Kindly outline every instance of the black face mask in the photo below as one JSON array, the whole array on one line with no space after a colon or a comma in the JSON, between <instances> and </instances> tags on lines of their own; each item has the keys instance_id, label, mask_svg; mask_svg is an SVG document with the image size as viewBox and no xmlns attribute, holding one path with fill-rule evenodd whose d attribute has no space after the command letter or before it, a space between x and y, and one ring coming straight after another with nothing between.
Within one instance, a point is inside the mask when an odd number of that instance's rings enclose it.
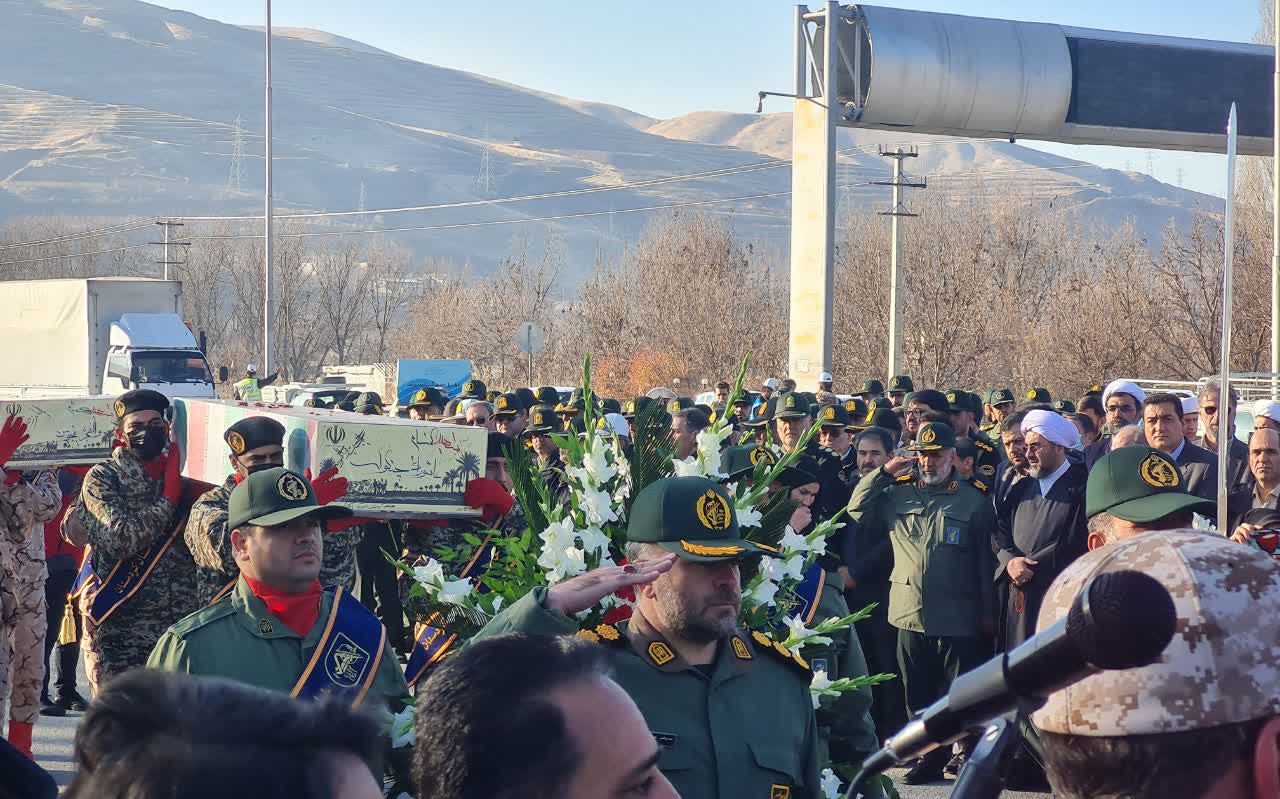
<instances>
[{"instance_id":1,"label":"black face mask","mask_svg":"<svg viewBox=\"0 0 1280 799\"><path fill-rule=\"evenodd\" d=\"M261 463L250 466L245 466L246 471L250 475L267 470L280 467L282 464L265 463Z\"/></svg>"},{"instance_id":2,"label":"black face mask","mask_svg":"<svg viewBox=\"0 0 1280 799\"><path fill-rule=\"evenodd\" d=\"M162 452L167 443L167 431L162 428L147 427L143 429L131 431L128 435L129 448L143 460L151 460Z\"/></svg>"}]
</instances>

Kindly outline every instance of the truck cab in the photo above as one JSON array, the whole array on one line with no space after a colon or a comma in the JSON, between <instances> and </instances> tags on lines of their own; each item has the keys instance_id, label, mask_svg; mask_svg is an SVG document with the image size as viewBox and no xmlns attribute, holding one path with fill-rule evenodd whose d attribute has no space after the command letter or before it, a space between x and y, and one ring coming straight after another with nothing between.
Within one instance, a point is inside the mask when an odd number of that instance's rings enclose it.
<instances>
[{"instance_id":1,"label":"truck cab","mask_svg":"<svg viewBox=\"0 0 1280 799\"><path fill-rule=\"evenodd\" d=\"M215 396L213 378L205 358L193 334L177 314L161 313L126 313L110 324L109 343L102 384L104 393L115 394L134 389L145 388L155 390L170 397L192 397L211 398Z\"/></svg>"}]
</instances>

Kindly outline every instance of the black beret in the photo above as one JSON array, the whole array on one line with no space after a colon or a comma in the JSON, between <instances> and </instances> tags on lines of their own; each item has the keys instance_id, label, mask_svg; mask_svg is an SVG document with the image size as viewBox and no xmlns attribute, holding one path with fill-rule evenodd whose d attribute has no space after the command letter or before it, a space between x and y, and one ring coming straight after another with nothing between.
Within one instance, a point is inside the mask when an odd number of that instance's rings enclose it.
<instances>
[{"instance_id":1,"label":"black beret","mask_svg":"<svg viewBox=\"0 0 1280 799\"><path fill-rule=\"evenodd\" d=\"M224 439L234 455L239 455L257 448L270 445L281 446L286 432L284 426L273 418L262 416L252 416L240 420L228 428L224 434Z\"/></svg>"},{"instance_id":2,"label":"black beret","mask_svg":"<svg viewBox=\"0 0 1280 799\"><path fill-rule=\"evenodd\" d=\"M169 400L162 394L156 391L148 389L135 389L122 394L114 403L114 411L118 420L122 420L126 416L136 412L150 410L163 414L170 406Z\"/></svg>"}]
</instances>

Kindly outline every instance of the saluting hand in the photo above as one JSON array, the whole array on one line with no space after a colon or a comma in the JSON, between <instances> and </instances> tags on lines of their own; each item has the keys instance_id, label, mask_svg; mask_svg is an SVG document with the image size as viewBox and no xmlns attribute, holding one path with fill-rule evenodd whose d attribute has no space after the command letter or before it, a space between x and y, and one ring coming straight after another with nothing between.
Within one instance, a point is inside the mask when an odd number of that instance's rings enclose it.
<instances>
[{"instance_id":1,"label":"saluting hand","mask_svg":"<svg viewBox=\"0 0 1280 799\"><path fill-rule=\"evenodd\" d=\"M593 607L605 597L624 589L653 582L662 574L670 570L675 563L676 555L669 554L659 559L639 561L625 565L599 568L557 584L549 589L545 602L547 609L571 615Z\"/></svg>"},{"instance_id":2,"label":"saluting hand","mask_svg":"<svg viewBox=\"0 0 1280 799\"><path fill-rule=\"evenodd\" d=\"M894 456L884 463L883 467L886 473L896 476L905 473L915 466L916 462L916 458L912 457Z\"/></svg>"}]
</instances>

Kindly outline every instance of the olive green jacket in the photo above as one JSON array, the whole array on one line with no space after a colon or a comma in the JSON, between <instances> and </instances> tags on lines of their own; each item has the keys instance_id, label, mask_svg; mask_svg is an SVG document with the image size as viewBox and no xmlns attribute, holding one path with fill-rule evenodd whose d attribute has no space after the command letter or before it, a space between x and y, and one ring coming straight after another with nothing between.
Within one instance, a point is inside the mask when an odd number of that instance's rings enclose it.
<instances>
[{"instance_id":1,"label":"olive green jacket","mask_svg":"<svg viewBox=\"0 0 1280 799\"><path fill-rule=\"evenodd\" d=\"M880 467L864 477L856 487L849 504L850 518L861 525L866 540L879 540L888 535L893 551L887 620L898 628L931 636L971 636L989 633L994 624L994 589L990 576L996 564L990 542L995 525L994 510L987 496L966 481L955 478L934 488L920 484L914 471L897 478Z\"/></svg>"},{"instance_id":2,"label":"olive green jacket","mask_svg":"<svg viewBox=\"0 0 1280 799\"><path fill-rule=\"evenodd\" d=\"M292 692L319 644L334 598L332 590L324 592L317 621L304 639L268 611L264 603L252 593L244 579L240 578L228 596L178 621L162 635L147 661L147 667L159 670L228 678L252 685L287 693ZM384 648L377 672L363 703L376 702L395 712L409 702L409 692L403 672L389 643Z\"/></svg>"},{"instance_id":3,"label":"olive green jacket","mask_svg":"<svg viewBox=\"0 0 1280 799\"><path fill-rule=\"evenodd\" d=\"M815 799L820 796L818 737L809 684L809 666L761 633L738 633L722 642L709 676L685 662L637 611L629 622L601 626L579 633L609 648L615 679L637 704L661 748L658 766L685 799ZM476 637L513 632L567 636L579 632L579 624L565 615L544 608L546 589L536 589L495 617Z\"/></svg>"}]
</instances>

